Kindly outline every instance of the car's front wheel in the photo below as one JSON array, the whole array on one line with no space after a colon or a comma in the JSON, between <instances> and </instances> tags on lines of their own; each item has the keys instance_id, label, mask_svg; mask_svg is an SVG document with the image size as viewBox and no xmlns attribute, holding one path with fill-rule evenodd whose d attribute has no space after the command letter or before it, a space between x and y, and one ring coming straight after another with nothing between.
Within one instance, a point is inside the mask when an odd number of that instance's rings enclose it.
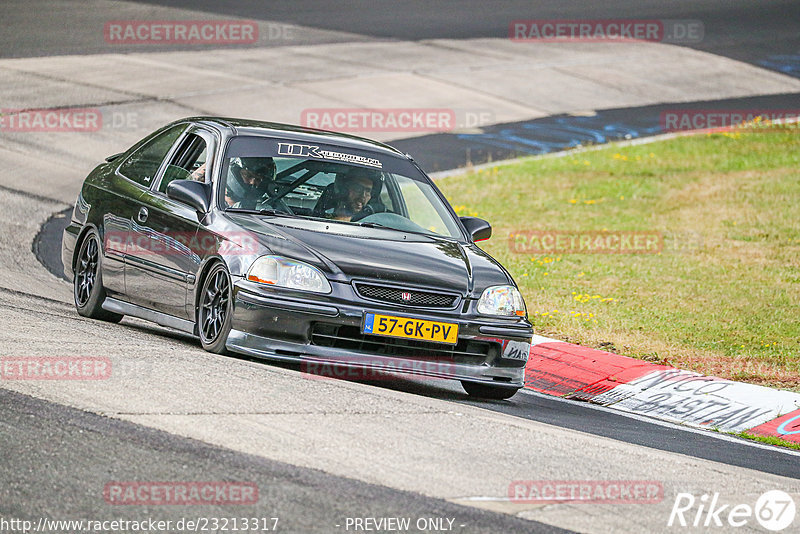
<instances>
[{"instance_id":1,"label":"car's front wheel","mask_svg":"<svg viewBox=\"0 0 800 534\"><path fill-rule=\"evenodd\" d=\"M462 381L462 386L467 393L471 396L480 398L498 400L502 400L510 398L518 391L519 387L499 386L467 381Z\"/></svg>"},{"instance_id":2,"label":"car's front wheel","mask_svg":"<svg viewBox=\"0 0 800 534\"><path fill-rule=\"evenodd\" d=\"M103 309L102 304L106 297L102 281L102 252L99 238L96 230L90 230L82 240L75 265L75 273L73 282L74 290L74 301L79 314L86 317L113 322L119 322L124 316Z\"/></svg>"},{"instance_id":3,"label":"car's front wheel","mask_svg":"<svg viewBox=\"0 0 800 534\"><path fill-rule=\"evenodd\" d=\"M201 291L197 315L198 327L202 346L207 351L219 354L225 353L227 339L231 329L232 302L231 298L232 292L231 279L227 269L223 264L219 263L213 266L204 280Z\"/></svg>"}]
</instances>

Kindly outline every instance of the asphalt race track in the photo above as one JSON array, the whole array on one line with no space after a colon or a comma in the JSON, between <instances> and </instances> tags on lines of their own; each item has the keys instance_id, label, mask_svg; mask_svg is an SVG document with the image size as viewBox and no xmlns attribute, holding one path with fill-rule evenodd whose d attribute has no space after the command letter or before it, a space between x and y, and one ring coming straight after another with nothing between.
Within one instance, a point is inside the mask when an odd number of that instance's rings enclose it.
<instances>
[{"instance_id":1,"label":"asphalt race track","mask_svg":"<svg viewBox=\"0 0 800 534\"><path fill-rule=\"evenodd\" d=\"M136 123L87 133L0 132L0 357L67 356L109 358L113 371L108 381L0 381L0 532L25 530L4 527L3 519L172 520L171 533L193 530L174 526L183 518L278 517L277 532L361 532L354 519L411 518L411 531L504 532L621 532L704 531L666 527L677 494L720 494L721 503L753 505L761 494L772 489L800 496L800 454L524 391L508 401L471 401L457 383L416 378L364 383L308 377L298 367L206 353L192 337L131 318L116 325L81 319L74 310L71 285L60 277L60 231L84 176L101 157L125 148L152 129L178 117L250 106L267 115L270 98L293 107L347 105L373 98L370 83L397 89L398 106L433 106L451 90L467 102L471 75L479 76L483 63L519 62L519 48L508 47L508 24L515 19L689 19L703 21L704 39L681 47L663 44L619 46L619 62L643 70L643 58L655 57L685 77L674 91L657 92L649 71L618 77L569 100L569 90L542 82L547 104L525 106L523 93L507 93L488 85L475 109L491 108L497 120L474 131L380 137L413 154L429 172L525 154L553 152L568 146L659 134L658 114L679 104L687 108L797 108L800 80L793 66L800 51L800 5L796 2L500 2L292 2L288 3L181 1L71 3L45 1L4 3L0 8L0 109L97 106L110 113L134 113ZM278 37L247 46L116 45L103 41L102 27L108 20L198 20L204 17L254 19ZM107 485L127 481L150 482L224 481L257 486L256 505L117 505L103 495ZM663 487L663 496L650 504L514 502L507 497L516 481L651 481ZM616 52L585 46L545 48L560 60L532 55L550 73L579 79L587 57L611 63ZM423 50L426 56L383 69L379 64L395 50ZM449 72L448 54L474 58L464 72ZM438 97L413 89L420 79L446 89ZM298 64L285 72L262 67L281 63L284 54ZM702 78L712 68L724 85ZM764 532L753 518L743 530ZM164 71L175 76L149 79L148 73ZM321 103L297 104L310 95ZM292 117L278 105L278 117Z\"/></svg>"},{"instance_id":2,"label":"asphalt race track","mask_svg":"<svg viewBox=\"0 0 800 534\"><path fill-rule=\"evenodd\" d=\"M256 509L248 509L248 515L279 519L278 530L290 532L331 532L348 517L375 516L398 517L407 516L452 518L455 525L469 525L469 532L568 532L559 528L498 513L488 513L448 502L349 479L242 454L124 422L50 403L2 390L0 395L3 405L0 440L4 453L15 461L3 463L2 476L6 483L17 482L21 470L32 473L24 481L25 487L4 498L3 513L14 517L14 510L34 510L49 517L70 517L80 512L86 517L96 516L96 507L82 499L81 495L91 495L106 484L110 473L117 479L171 480L200 479L252 481L259 485L262 502ZM236 506L224 510L210 505L191 508L194 517L218 517L223 513L237 516ZM135 521L143 511L130 509L108 512L97 519L123 518ZM178 522L187 511L174 508L157 514L160 520ZM68 466L65 484L56 483L59 472ZM70 479L75 472L81 472L80 479ZM37 442L43 446L31 447L24 445Z\"/></svg>"},{"instance_id":3,"label":"asphalt race track","mask_svg":"<svg viewBox=\"0 0 800 534\"><path fill-rule=\"evenodd\" d=\"M263 20L310 27L330 34L323 40L344 39L344 35L368 36L382 39L407 40L446 38L458 39L508 36L509 21L520 19L694 19L703 21L706 33L702 41L693 45L702 50L749 62L760 62L771 56L797 54L800 38L792 23L800 19L800 6L790 0L771 2L731 1L717 0L699 3L691 0L680 0L667 3L651 0L636 2L617 0L601 4L584 1L562 2L557 0L539 1L514 0L498 3L489 3L478 0L449 0L432 3L422 3L412 0L376 3L364 0L341 3L300 0L289 3L249 1L222 3L211 0L150 0L141 2L98 5L90 12L56 4L45 12L34 9L18 9L10 2L3 9L4 19L11 28L3 33L2 57L26 57L107 51L90 28L109 20L119 20L130 14L143 15L157 13L146 9L147 5L159 8L187 9L228 17Z\"/></svg>"}]
</instances>

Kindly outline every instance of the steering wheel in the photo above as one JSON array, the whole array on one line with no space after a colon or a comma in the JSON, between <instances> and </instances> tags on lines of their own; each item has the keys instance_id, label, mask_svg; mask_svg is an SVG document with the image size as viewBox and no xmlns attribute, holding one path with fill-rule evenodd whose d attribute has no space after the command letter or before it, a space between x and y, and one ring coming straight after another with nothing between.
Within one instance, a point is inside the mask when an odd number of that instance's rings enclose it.
<instances>
[{"instance_id":1,"label":"steering wheel","mask_svg":"<svg viewBox=\"0 0 800 534\"><path fill-rule=\"evenodd\" d=\"M261 198L257 204L259 208L269 207L276 210L285 212L291 215L294 215L294 213L290 207L280 198L271 198L266 195Z\"/></svg>"},{"instance_id":2,"label":"steering wheel","mask_svg":"<svg viewBox=\"0 0 800 534\"><path fill-rule=\"evenodd\" d=\"M353 215L350 220L352 222L356 222L369 216L377 213L381 213L386 211L386 207L382 205L377 205L367 204L361 211Z\"/></svg>"}]
</instances>

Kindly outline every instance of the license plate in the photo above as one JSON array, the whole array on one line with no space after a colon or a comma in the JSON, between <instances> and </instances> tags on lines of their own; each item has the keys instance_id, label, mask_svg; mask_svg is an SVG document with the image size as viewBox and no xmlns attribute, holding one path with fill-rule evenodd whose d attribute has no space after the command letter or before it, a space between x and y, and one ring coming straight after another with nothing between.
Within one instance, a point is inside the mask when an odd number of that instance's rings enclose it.
<instances>
[{"instance_id":1,"label":"license plate","mask_svg":"<svg viewBox=\"0 0 800 534\"><path fill-rule=\"evenodd\" d=\"M390 316L366 313L364 317L363 333L383 336L430 341L451 344L456 344L458 340L458 324L438 322L405 317Z\"/></svg>"}]
</instances>

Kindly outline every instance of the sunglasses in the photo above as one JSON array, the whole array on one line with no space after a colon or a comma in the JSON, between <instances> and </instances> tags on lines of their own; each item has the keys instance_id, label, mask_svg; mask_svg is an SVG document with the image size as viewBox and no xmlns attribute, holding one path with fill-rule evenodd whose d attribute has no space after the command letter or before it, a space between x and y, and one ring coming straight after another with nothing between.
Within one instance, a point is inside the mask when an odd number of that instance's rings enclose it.
<instances>
[{"instance_id":1,"label":"sunglasses","mask_svg":"<svg viewBox=\"0 0 800 534\"><path fill-rule=\"evenodd\" d=\"M369 194L371 197L372 190L372 186L365 186L358 184L348 184L348 190L360 196L360 195Z\"/></svg>"}]
</instances>

